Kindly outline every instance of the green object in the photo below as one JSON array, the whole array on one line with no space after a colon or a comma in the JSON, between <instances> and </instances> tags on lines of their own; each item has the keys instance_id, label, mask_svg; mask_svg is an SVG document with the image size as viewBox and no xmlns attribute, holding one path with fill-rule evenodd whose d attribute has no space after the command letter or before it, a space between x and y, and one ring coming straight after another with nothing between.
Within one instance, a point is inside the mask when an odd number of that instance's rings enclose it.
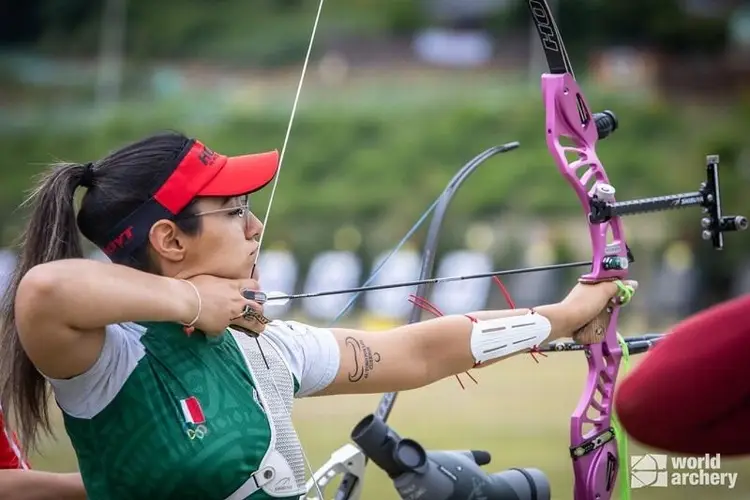
<instances>
[{"instance_id":1,"label":"green object","mask_svg":"<svg viewBox=\"0 0 750 500\"><path fill-rule=\"evenodd\" d=\"M622 306L627 305L633 297L635 291L633 287L629 285L625 285L622 281L616 279L615 283L618 288L618 297L620 298ZM622 341L621 337L618 338Z\"/></svg>"},{"instance_id":2,"label":"green object","mask_svg":"<svg viewBox=\"0 0 750 500\"><path fill-rule=\"evenodd\" d=\"M166 498L202 499L225 498L246 482L259 467L272 439L268 416L255 396L258 383L248 369L242 353L233 336L226 331L221 337L206 337L197 331L188 337L180 325L171 323L144 323L140 339L145 351L141 354L134 350L126 355L141 358L132 363L125 359L116 360L123 370L107 367L114 374L107 379L109 384L121 386L102 410L76 418L63 412L65 427L76 452L81 473L90 499L99 500ZM259 491L250 496L254 500L271 499L265 492ZM289 392L299 389L295 378Z\"/></svg>"},{"instance_id":3,"label":"green object","mask_svg":"<svg viewBox=\"0 0 750 500\"><path fill-rule=\"evenodd\" d=\"M617 442L618 454L620 458L618 475L619 493L620 500L630 500L629 463L628 437L624 431L613 409L611 418L612 420L612 426L615 431L615 437ZM630 368L630 360L628 347L622 336L618 333L618 341L622 350L622 365L623 375L627 374Z\"/></svg>"}]
</instances>

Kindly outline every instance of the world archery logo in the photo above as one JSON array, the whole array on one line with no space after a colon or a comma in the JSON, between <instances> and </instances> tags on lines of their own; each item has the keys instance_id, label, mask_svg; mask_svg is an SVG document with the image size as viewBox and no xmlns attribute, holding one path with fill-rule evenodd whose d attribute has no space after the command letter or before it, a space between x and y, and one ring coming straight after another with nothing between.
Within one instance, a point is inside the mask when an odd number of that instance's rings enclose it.
<instances>
[{"instance_id":1,"label":"world archery logo","mask_svg":"<svg viewBox=\"0 0 750 500\"><path fill-rule=\"evenodd\" d=\"M186 434L190 440L202 440L208 434L208 430L206 426L206 419L199 401L196 397L192 396L188 398L180 400L180 405L184 420L184 426Z\"/></svg>"},{"instance_id":2,"label":"world archery logo","mask_svg":"<svg viewBox=\"0 0 750 500\"><path fill-rule=\"evenodd\" d=\"M635 455L631 457L631 488L654 487L668 487L667 455L648 454L640 456Z\"/></svg>"},{"instance_id":3,"label":"world archery logo","mask_svg":"<svg viewBox=\"0 0 750 500\"><path fill-rule=\"evenodd\" d=\"M713 487L722 486L733 490L737 484L738 472L721 472L721 455L708 455L701 457L671 457L661 454L631 455L631 488L658 487L677 487L686 486L695 487L700 486Z\"/></svg>"}]
</instances>

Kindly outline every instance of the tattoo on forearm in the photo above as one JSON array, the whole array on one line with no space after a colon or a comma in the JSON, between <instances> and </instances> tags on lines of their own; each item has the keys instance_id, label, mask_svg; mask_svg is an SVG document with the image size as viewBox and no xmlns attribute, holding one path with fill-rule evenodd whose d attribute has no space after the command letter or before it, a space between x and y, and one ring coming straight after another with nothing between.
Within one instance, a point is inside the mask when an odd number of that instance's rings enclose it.
<instances>
[{"instance_id":1,"label":"tattoo on forearm","mask_svg":"<svg viewBox=\"0 0 750 500\"><path fill-rule=\"evenodd\" d=\"M351 348L354 364L348 375L349 382L355 383L368 378L376 365L381 359L379 352L373 352L371 348L362 341L352 337L346 337L345 343L350 350Z\"/></svg>"}]
</instances>

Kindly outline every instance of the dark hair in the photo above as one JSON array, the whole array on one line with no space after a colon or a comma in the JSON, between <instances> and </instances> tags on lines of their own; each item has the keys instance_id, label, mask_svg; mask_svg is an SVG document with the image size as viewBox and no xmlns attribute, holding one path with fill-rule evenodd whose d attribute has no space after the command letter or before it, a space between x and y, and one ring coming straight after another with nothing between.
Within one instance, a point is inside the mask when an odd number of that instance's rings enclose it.
<instances>
[{"instance_id":1,"label":"dark hair","mask_svg":"<svg viewBox=\"0 0 750 500\"><path fill-rule=\"evenodd\" d=\"M90 166L72 163L55 164L40 177L24 204L30 208L30 216L20 241L19 259L9 285L0 304L0 404L8 416L12 416L20 435L25 450L37 449L39 428L47 434L52 434L48 412L49 389L45 380L32 363L21 345L15 323L14 302L19 284L24 275L34 266L55 260L84 257L79 231L89 240L99 241L109 233L113 227L149 199L177 167L176 161L189 139L181 134L168 132L151 136L115 151ZM179 214L181 219L174 222L187 234L197 234L200 229L200 219L188 216L196 212L192 202ZM148 243L144 243L125 264L148 272L157 272L149 262ZM80 209L76 217L74 202L76 188L80 186L88 167L86 183L90 185L82 198Z\"/></svg>"}]
</instances>

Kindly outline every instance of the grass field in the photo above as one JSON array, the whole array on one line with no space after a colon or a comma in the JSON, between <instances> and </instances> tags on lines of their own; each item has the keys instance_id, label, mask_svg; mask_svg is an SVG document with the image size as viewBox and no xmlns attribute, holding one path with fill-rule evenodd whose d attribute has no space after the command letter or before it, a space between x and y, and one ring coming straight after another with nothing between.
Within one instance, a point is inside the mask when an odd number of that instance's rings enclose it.
<instances>
[{"instance_id":1,"label":"grass field","mask_svg":"<svg viewBox=\"0 0 750 500\"><path fill-rule=\"evenodd\" d=\"M397 402L390 423L402 437L413 437L430 449L484 449L492 453L492 463L485 469L494 472L511 467L536 467L544 470L552 483L554 500L572 499L572 476L567 452L569 416L579 397L586 372L586 365L582 356L577 353L564 353L543 358L538 366L529 356L521 356L473 373L480 385L467 381L466 390L462 390L455 379L449 379L423 389L402 393ZM322 464L330 453L348 441L349 432L362 417L375 409L379 395L318 398L299 401L295 409L295 420L305 450L315 468ZM711 500L750 498L750 462L722 460L722 472L737 472L739 476L736 488L732 491L721 487L679 487L635 489L632 494L633 500L675 500L689 498ZM39 468L61 471L75 470L75 459L61 428L59 442L47 446L43 456L35 458L34 465ZM364 500L398 500L397 496L386 475L370 464L366 478ZM643 449L631 444L631 453L640 453ZM332 498L334 489L329 487L328 496Z\"/></svg>"}]
</instances>

